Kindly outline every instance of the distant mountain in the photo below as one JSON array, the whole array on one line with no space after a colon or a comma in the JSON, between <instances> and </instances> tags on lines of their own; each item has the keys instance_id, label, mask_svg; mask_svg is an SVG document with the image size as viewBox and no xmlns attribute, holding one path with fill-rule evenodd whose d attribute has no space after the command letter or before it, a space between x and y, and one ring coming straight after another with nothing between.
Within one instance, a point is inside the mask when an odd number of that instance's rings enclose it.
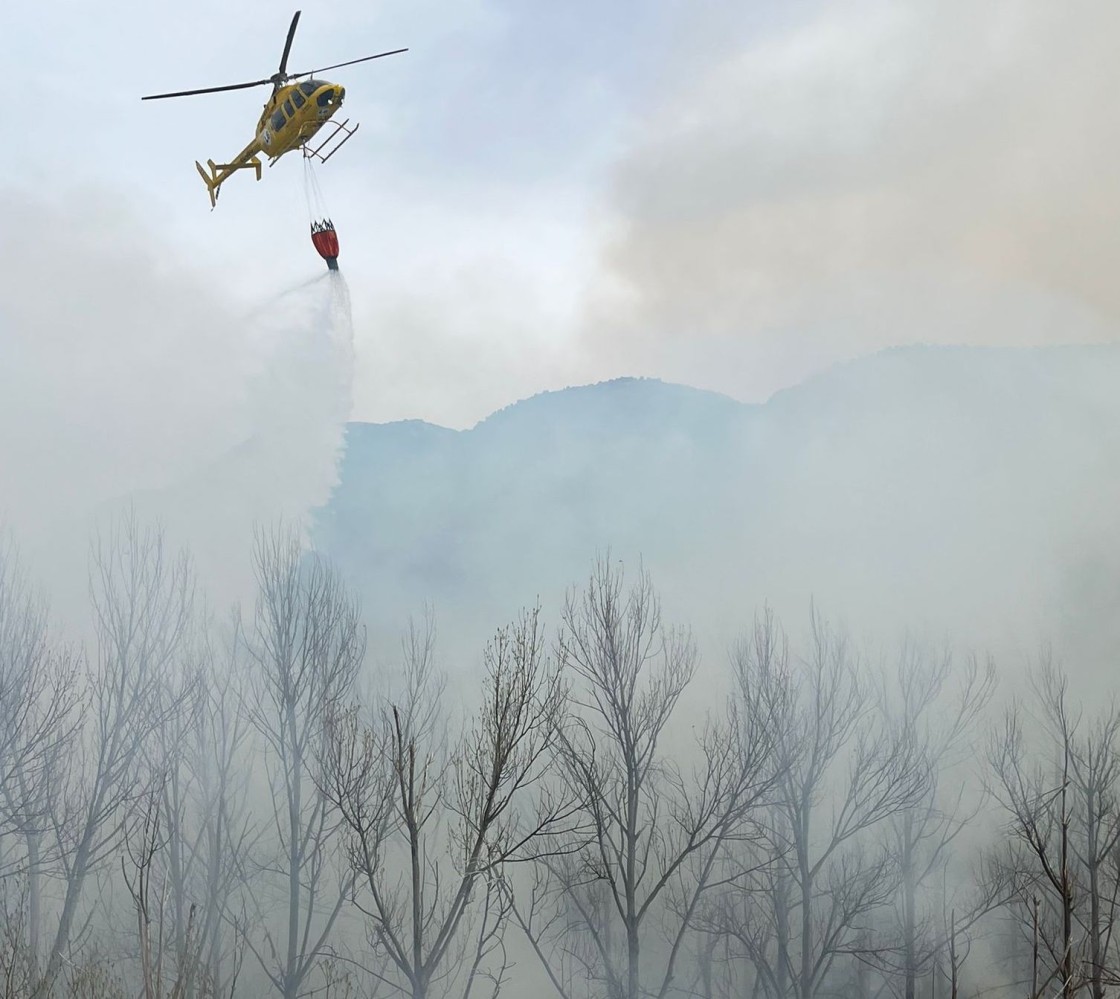
<instances>
[{"instance_id":1,"label":"distant mountain","mask_svg":"<svg viewBox=\"0 0 1120 999\"><path fill-rule=\"evenodd\" d=\"M766 599L800 627L811 597L856 628L897 633L907 627L1005 649L1033 650L1044 636L1095 659L1108 654L1119 633L1114 622L1120 563L1120 348L1105 346L1033 349L899 348L845 364L754 407L715 394L649 379L624 379L544 394L518 402L461 433L419 422L349 425L339 485L317 519L315 537L360 590L372 622L389 630L428 600L454 632L477 639L540 594L554 621L564 588L585 578L597 551L632 562L643 556L665 598L667 617L690 620L718 643L728 641Z\"/></svg>"}]
</instances>

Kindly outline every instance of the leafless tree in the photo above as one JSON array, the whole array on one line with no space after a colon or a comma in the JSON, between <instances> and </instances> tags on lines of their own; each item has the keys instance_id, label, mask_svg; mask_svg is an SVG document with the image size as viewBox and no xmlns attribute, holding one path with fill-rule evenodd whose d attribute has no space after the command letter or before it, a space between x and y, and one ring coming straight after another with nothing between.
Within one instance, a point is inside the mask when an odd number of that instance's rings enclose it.
<instances>
[{"instance_id":1,"label":"leafless tree","mask_svg":"<svg viewBox=\"0 0 1120 999\"><path fill-rule=\"evenodd\" d=\"M452 723L441 696L443 684L434 666L434 628L429 618L425 626L411 628L404 642L404 687L400 701L365 719L357 708L336 719L326 776L332 799L341 810L350 833L352 863L362 885L357 904L367 920L376 976L416 999L426 999L439 982L445 995L456 981L465 999L484 977L496 996L506 969L502 936L510 905L504 870L509 863L534 854L538 844L566 821L569 809L544 786L564 700L559 671L546 655L539 612L535 609L500 631L485 649L481 707L464 737L453 741L447 733Z\"/></svg>"},{"instance_id":2,"label":"leafless tree","mask_svg":"<svg viewBox=\"0 0 1120 999\"><path fill-rule=\"evenodd\" d=\"M669 723L697 667L696 647L687 631L662 627L660 604L647 571L627 590L622 569L606 558L599 560L584 591L570 593L564 611L563 658L573 678L572 715L558 749L565 776L581 808L586 839L570 841L577 849L543 858L548 878L517 911L517 918L558 989L566 992L564 964L574 960L580 978L601 982L608 995L622 999L666 995L673 984L685 940L705 892L718 881L726 845L745 831L746 820L774 785L775 700L769 676L746 685L741 705L730 698L727 713L703 721L692 745L669 746ZM662 944L660 962L649 944Z\"/></svg>"},{"instance_id":3,"label":"leafless tree","mask_svg":"<svg viewBox=\"0 0 1120 999\"><path fill-rule=\"evenodd\" d=\"M166 798L163 787L156 785L136 804L140 820L131 826L125 838L125 855L121 859L121 872L135 912L140 973L140 992L144 999L182 999L194 991L198 983L201 960L201 947L195 923L196 907L190 905L180 939L174 902L174 862L164 858L172 841L161 826L166 813ZM214 995L205 982L201 991L203 995Z\"/></svg>"},{"instance_id":4,"label":"leafless tree","mask_svg":"<svg viewBox=\"0 0 1120 999\"><path fill-rule=\"evenodd\" d=\"M1070 701L1067 678L1046 653L1032 676L1033 738L1027 738L1026 710L1020 702L1012 706L989 752L994 792L1007 817L1013 841L1002 858L1016 887L1021 922L1042 954L1043 966L1035 959L1036 992L1054 985L1067 999L1086 987L1094 999L1103 997L1108 986L1120 984L1120 972L1111 951L1120 898L1120 768L1116 744L1120 723L1120 710L1112 703L1086 724L1082 710Z\"/></svg>"},{"instance_id":5,"label":"leafless tree","mask_svg":"<svg viewBox=\"0 0 1120 999\"><path fill-rule=\"evenodd\" d=\"M149 920L149 888L154 875L160 878L158 946L154 947L141 920L139 941L145 966L144 986L147 997L162 996L162 980L154 987L148 976L153 962L162 970L165 962L164 945L175 954L175 964L186 977L175 989L189 995L193 989L193 969L198 961L188 959L188 926L194 931L195 892L192 850L195 820L200 816L193 808L192 779L188 758L200 720L205 690L203 684L205 637L200 635L192 642L178 669L170 675L163 696L178 705L178 710L170 714L157 734L160 779L151 794L143 800L142 834L139 848L128 842L135 864L138 887L128 886L138 914ZM158 806L156 815L148 812Z\"/></svg>"},{"instance_id":6,"label":"leafless tree","mask_svg":"<svg viewBox=\"0 0 1120 999\"><path fill-rule=\"evenodd\" d=\"M953 679L953 657L947 650L936 656L911 641L902 647L895 670L895 716L904 736L925 759L929 777L919 801L890 815L888 839L901 880L894 919L899 929L900 943L897 951L880 953L881 963L891 967L897 954L905 999L915 999L917 984L944 949L952 951L953 968L959 970L958 938L989 902L990 894L982 893L945 919L944 904L938 906L934 891L943 883L955 843L977 814L981 801L967 799L967 782L957 780L955 790L946 791L942 777L949 768L960 765L962 753L975 743L977 721L994 694L996 674L991 659L982 668L975 658L968 660L949 704L944 704L947 684Z\"/></svg>"},{"instance_id":7,"label":"leafless tree","mask_svg":"<svg viewBox=\"0 0 1120 999\"><path fill-rule=\"evenodd\" d=\"M1110 951L1120 903L1120 756L1117 752L1117 736L1120 731L1120 711L1113 702L1085 725L1070 728L1070 713L1062 708L1066 695L1066 679L1055 668L1045 668L1040 675L1049 719L1061 741L1071 743L1068 778L1075 797L1071 842L1082 894L1088 904L1075 911L1080 931L1084 939L1081 977L1087 982L1092 999L1103 999L1107 987L1120 986L1120 968Z\"/></svg>"},{"instance_id":8,"label":"leafless tree","mask_svg":"<svg viewBox=\"0 0 1120 999\"><path fill-rule=\"evenodd\" d=\"M814 609L811 614L808 650L796 659L790 656L787 638L768 610L756 620L752 636L741 644L735 657L736 672L743 687L784 676L790 707L775 744L780 786L767 818L768 848L751 863L743 861L749 875L722 898L727 906L721 929L734 937L755 967L760 987L767 996L811 999L819 993L840 957L852 954L865 959L872 947L867 931L868 918L892 899L900 883L897 863L876 838L888 820L918 806L929 795L929 767L925 755L904 726L889 724L874 691L860 673L857 657L844 635L833 629Z\"/></svg>"},{"instance_id":9,"label":"leafless tree","mask_svg":"<svg viewBox=\"0 0 1120 999\"><path fill-rule=\"evenodd\" d=\"M0 891L0 999L24 999L31 994L38 979L38 971L29 948L27 922L29 908L26 882L15 876L5 880Z\"/></svg>"},{"instance_id":10,"label":"leafless tree","mask_svg":"<svg viewBox=\"0 0 1120 999\"><path fill-rule=\"evenodd\" d=\"M243 764L251 746L243 704L245 692L245 654L240 630L235 623L228 637L220 643L221 655L212 649L206 659L198 718L186 756L192 780L191 806L197 819L189 846L189 860L196 869L197 925L201 963L210 988L215 996L232 996L241 969L244 932L236 926L235 903L240 889L244 888L249 876L249 857L260 833L250 809L250 769Z\"/></svg>"},{"instance_id":11,"label":"leafless tree","mask_svg":"<svg viewBox=\"0 0 1120 999\"><path fill-rule=\"evenodd\" d=\"M257 534L253 553L259 591L249 651L256 672L249 717L265 744L278 856L265 863L255 902L255 919L264 940L245 939L275 988L286 999L299 997L328 944L333 928L353 886L354 875L333 862L340 815L322 788L318 769L327 719L336 716L348 700L365 652L365 637L357 605L334 570L321 558L303 550L297 533L281 528ZM277 932L269 916L273 906L269 893L278 886L282 924Z\"/></svg>"},{"instance_id":12,"label":"leafless tree","mask_svg":"<svg viewBox=\"0 0 1120 999\"><path fill-rule=\"evenodd\" d=\"M159 731L162 779L159 786L159 822L162 846L153 862L165 887L167 911L161 910L162 942L174 951L176 967L183 971L177 989L188 999L202 986L216 994L227 994L240 969L241 953L234 900L248 877L248 856L256 835L249 808L249 772L242 759L249 749L249 726L242 708L245 682L244 654L240 630L235 618L230 635L219 637L212 626L198 627L166 696L180 706ZM154 959L165 960L161 951Z\"/></svg>"},{"instance_id":13,"label":"leafless tree","mask_svg":"<svg viewBox=\"0 0 1120 999\"><path fill-rule=\"evenodd\" d=\"M981 860L974 872L974 877L965 889L943 889L941 910L935 923L936 950L929 962L929 970L934 979L933 992L937 993L937 982L943 980L948 989L948 999L960 999L963 969L972 949L978 928L989 914L1007 905L1015 890L1000 865L990 867Z\"/></svg>"},{"instance_id":14,"label":"leafless tree","mask_svg":"<svg viewBox=\"0 0 1120 999\"><path fill-rule=\"evenodd\" d=\"M43 882L50 858L44 855L43 843L50 807L66 756L74 741L76 690L80 658L73 650L50 642L46 603L32 593L12 542L0 538L0 832L13 832L23 844L12 860L23 879L21 895L28 909L18 922L27 936L22 942L28 961L31 980L37 980L41 941ZM13 873L0 867L0 875Z\"/></svg>"},{"instance_id":15,"label":"leafless tree","mask_svg":"<svg viewBox=\"0 0 1120 999\"><path fill-rule=\"evenodd\" d=\"M47 824L51 847L64 888L58 919L37 993L42 995L57 977L71 939L87 879L106 859L117 854L132 816L130 808L159 775L149 765L159 757L153 736L180 707L165 697L168 674L180 649L193 607L193 577L186 556L171 557L160 531L141 527L133 514L128 514L94 543L91 564L91 589L96 641L96 658L81 702L86 724L79 733L82 752L71 754L69 769L60 791L52 799Z\"/></svg>"}]
</instances>

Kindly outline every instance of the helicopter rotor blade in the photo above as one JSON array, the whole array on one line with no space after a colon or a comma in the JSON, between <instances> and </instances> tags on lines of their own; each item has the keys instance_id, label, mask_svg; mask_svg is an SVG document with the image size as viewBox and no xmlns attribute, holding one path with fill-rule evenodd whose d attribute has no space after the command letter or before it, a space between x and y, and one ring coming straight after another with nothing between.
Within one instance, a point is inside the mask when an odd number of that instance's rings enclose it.
<instances>
[{"instance_id":1,"label":"helicopter rotor blade","mask_svg":"<svg viewBox=\"0 0 1120 999\"><path fill-rule=\"evenodd\" d=\"M263 85L268 85L274 83L271 78L236 84L151 95L143 96L142 100L160 99L212 93L245 89Z\"/></svg>"},{"instance_id":2,"label":"helicopter rotor blade","mask_svg":"<svg viewBox=\"0 0 1120 999\"><path fill-rule=\"evenodd\" d=\"M278 75L281 79L285 78L286 66L296 30L300 17L301 11L297 10L294 15L289 28L278 70Z\"/></svg>"},{"instance_id":3,"label":"helicopter rotor blade","mask_svg":"<svg viewBox=\"0 0 1120 999\"><path fill-rule=\"evenodd\" d=\"M319 68L309 71L291 74L288 79L294 79L317 74L338 68L368 61L409 51L408 47L372 55L353 60Z\"/></svg>"}]
</instances>

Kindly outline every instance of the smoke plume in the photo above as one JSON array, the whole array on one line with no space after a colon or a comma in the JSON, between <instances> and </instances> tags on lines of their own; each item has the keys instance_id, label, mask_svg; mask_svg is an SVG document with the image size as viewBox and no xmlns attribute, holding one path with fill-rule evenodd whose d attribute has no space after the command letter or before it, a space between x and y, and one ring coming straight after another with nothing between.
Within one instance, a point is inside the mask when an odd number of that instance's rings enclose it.
<instances>
[{"instance_id":1,"label":"smoke plume","mask_svg":"<svg viewBox=\"0 0 1120 999\"><path fill-rule=\"evenodd\" d=\"M325 275L254 307L250 313L206 271L182 257L107 192L91 191L49 202L12 191L0 194L0 213L9 221L0 234L0 516L64 605L81 606L85 587L84 563L89 535L113 511L132 503L143 516L159 517L175 540L190 544L215 598L238 596L247 582L249 541L254 523L299 522L330 495L351 403L353 343L348 289L340 274ZM309 268L320 263L308 250Z\"/></svg>"},{"instance_id":2,"label":"smoke plume","mask_svg":"<svg viewBox=\"0 0 1120 999\"><path fill-rule=\"evenodd\" d=\"M649 110L631 147L616 166L611 201L614 228L603 254L604 272L589 310L589 348L615 369L643 375L671 370L680 381L759 399L839 360L898 343L1049 344L1114 339L1120 304L1113 272L1120 257L1120 202L1113 176L1120 140L1113 98L1120 80L1120 68L1110 52L1120 12L1100 0L1058 6L1041 0L850 2L803 6L781 26L761 34L725 25L727 41L682 59L670 97Z\"/></svg>"}]
</instances>

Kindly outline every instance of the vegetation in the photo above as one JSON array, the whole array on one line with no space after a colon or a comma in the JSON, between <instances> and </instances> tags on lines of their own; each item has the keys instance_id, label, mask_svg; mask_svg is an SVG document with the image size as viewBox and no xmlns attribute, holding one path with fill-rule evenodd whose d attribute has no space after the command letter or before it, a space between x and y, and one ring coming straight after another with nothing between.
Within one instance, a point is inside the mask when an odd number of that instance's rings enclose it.
<instances>
[{"instance_id":1,"label":"vegetation","mask_svg":"<svg viewBox=\"0 0 1120 999\"><path fill-rule=\"evenodd\" d=\"M1120 709L1080 706L1053 655L1042 653L1021 693L1001 702L992 663L905 643L890 656L871 656L812 607L800 642L765 608L747 627L724 667L701 664L692 634L666 620L651 576L602 557L559 610L554 634L536 606L493 632L472 694L451 696L430 614L406 631L397 662L372 668L359 606L335 570L282 528L259 533L254 545L258 595L252 611L215 619L205 611L187 556L171 552L161 533L126 517L92 547L90 596L94 627L84 645L61 643L12 546L0 550L0 999L59 996L195 999L241 996L406 997L559 995L560 999L918 997L1001 995L1101 999L1120 984Z\"/></svg>"}]
</instances>

